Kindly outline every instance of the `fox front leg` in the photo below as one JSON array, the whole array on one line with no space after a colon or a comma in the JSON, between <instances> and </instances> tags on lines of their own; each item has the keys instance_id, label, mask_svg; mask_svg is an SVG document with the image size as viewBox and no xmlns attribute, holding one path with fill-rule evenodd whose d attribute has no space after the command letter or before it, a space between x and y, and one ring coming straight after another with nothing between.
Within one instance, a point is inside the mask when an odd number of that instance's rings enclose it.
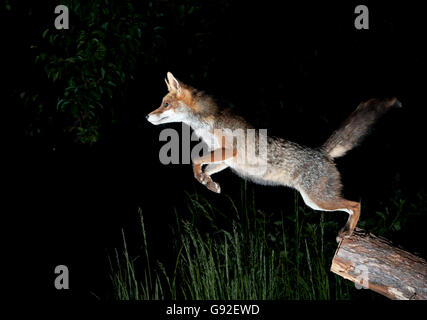
<instances>
[{"instance_id":1,"label":"fox front leg","mask_svg":"<svg viewBox=\"0 0 427 320\"><path fill-rule=\"evenodd\" d=\"M220 187L218 183L214 182L210 176L201 170L201 164L193 164L193 170L194 176L200 183L204 185L210 190L216 193L220 193Z\"/></svg>"},{"instance_id":2,"label":"fox front leg","mask_svg":"<svg viewBox=\"0 0 427 320\"><path fill-rule=\"evenodd\" d=\"M221 190L219 184L213 181L210 175L218 172L228 167L228 166L224 161L234 156L235 153L223 148L212 151L206 155L196 159L193 162L193 170L195 178L202 184L206 186L210 190L219 194ZM204 172L202 170L202 165L209 164Z\"/></svg>"},{"instance_id":3,"label":"fox front leg","mask_svg":"<svg viewBox=\"0 0 427 320\"><path fill-rule=\"evenodd\" d=\"M215 182L211 179L211 175L223 170L229 166L224 162L220 162L222 163L215 163L207 164L207 165L203 171L203 179L202 184L206 183L207 188L212 191L218 193L220 193L221 189L219 184Z\"/></svg>"}]
</instances>

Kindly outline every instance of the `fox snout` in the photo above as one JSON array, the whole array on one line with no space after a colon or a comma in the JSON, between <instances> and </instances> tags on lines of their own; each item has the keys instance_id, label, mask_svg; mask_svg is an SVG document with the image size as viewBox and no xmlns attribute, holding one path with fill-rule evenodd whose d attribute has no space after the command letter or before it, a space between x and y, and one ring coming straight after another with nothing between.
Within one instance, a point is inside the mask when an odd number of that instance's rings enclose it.
<instances>
[{"instance_id":1,"label":"fox snout","mask_svg":"<svg viewBox=\"0 0 427 320\"><path fill-rule=\"evenodd\" d=\"M167 115L163 116L163 113L158 109L157 109L152 112L146 115L146 119L151 123L155 125L157 125L161 123L164 118L167 118Z\"/></svg>"},{"instance_id":2,"label":"fox snout","mask_svg":"<svg viewBox=\"0 0 427 320\"><path fill-rule=\"evenodd\" d=\"M181 122L183 119L181 112L175 108L171 108L168 104L165 104L160 107L147 115L146 118L149 122L155 125L174 122Z\"/></svg>"}]
</instances>

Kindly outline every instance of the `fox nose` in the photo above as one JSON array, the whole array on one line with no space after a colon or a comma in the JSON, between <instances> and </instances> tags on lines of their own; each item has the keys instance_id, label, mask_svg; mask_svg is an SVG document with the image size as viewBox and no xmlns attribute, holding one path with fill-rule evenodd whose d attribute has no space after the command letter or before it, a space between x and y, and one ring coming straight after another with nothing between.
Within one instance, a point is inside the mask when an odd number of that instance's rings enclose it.
<instances>
[{"instance_id":1,"label":"fox nose","mask_svg":"<svg viewBox=\"0 0 427 320\"><path fill-rule=\"evenodd\" d=\"M148 120L149 116L148 114L144 117Z\"/></svg>"}]
</instances>

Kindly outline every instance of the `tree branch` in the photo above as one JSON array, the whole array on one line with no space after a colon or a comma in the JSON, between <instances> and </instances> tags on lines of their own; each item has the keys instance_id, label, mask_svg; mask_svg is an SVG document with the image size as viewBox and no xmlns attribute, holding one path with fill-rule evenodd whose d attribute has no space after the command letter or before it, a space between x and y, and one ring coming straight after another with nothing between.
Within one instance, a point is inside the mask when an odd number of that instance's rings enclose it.
<instances>
[{"instance_id":1,"label":"tree branch","mask_svg":"<svg viewBox=\"0 0 427 320\"><path fill-rule=\"evenodd\" d=\"M415 300L423 300L427 299L427 264L425 260L401 249L395 247L386 239L378 237L363 230L356 228L352 236L340 242L332 262L331 271L351 281L355 282L357 286L370 289L383 295L391 299L404 300L414 299Z\"/></svg>"}]
</instances>

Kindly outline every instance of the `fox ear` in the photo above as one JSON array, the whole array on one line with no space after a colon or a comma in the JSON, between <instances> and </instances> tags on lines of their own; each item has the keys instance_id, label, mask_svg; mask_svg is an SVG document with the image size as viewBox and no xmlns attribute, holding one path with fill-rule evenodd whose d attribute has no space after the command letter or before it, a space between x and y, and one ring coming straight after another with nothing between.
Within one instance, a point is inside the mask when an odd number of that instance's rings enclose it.
<instances>
[{"instance_id":1,"label":"fox ear","mask_svg":"<svg viewBox=\"0 0 427 320\"><path fill-rule=\"evenodd\" d=\"M181 86L179 82L172 74L173 73L168 72L167 75L168 82L167 80L168 90L171 92L175 92L178 94L182 93L181 92Z\"/></svg>"},{"instance_id":2,"label":"fox ear","mask_svg":"<svg viewBox=\"0 0 427 320\"><path fill-rule=\"evenodd\" d=\"M166 78L164 79L168 89L168 91L171 91L171 88L169 84L167 79Z\"/></svg>"}]
</instances>

